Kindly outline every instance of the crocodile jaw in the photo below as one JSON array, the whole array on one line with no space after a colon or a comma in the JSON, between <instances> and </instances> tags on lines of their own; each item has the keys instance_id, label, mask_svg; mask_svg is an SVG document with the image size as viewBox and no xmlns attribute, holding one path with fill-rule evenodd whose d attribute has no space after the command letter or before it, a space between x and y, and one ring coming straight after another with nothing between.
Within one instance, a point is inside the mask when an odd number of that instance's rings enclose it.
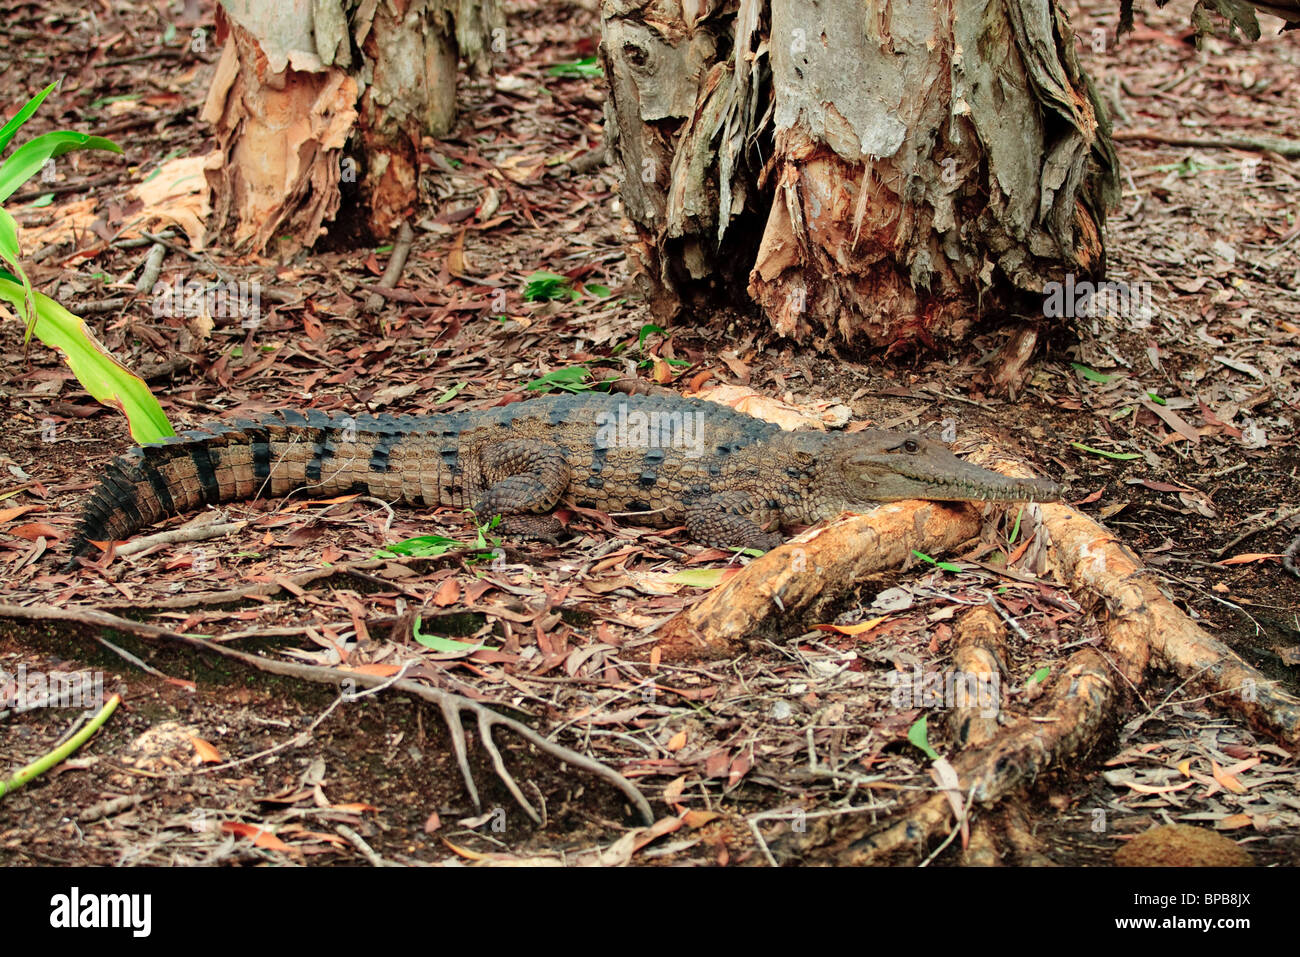
<instances>
[{"instance_id":1,"label":"crocodile jaw","mask_svg":"<svg viewBox=\"0 0 1300 957\"><path fill-rule=\"evenodd\" d=\"M919 499L962 502L986 501L990 502L1057 501L1061 496L1061 487L1046 479L1018 479L985 469L958 458L942 444L916 435L868 431L854 434L860 439L842 453L838 471L844 482L843 492L848 504Z\"/></svg>"}]
</instances>

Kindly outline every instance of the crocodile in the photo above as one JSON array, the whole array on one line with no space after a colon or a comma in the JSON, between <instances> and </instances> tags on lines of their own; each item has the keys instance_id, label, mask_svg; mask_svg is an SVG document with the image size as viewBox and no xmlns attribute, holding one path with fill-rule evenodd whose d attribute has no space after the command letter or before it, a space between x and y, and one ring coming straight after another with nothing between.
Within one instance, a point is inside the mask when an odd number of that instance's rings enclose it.
<instances>
[{"instance_id":1,"label":"crocodile","mask_svg":"<svg viewBox=\"0 0 1300 957\"><path fill-rule=\"evenodd\" d=\"M553 540L564 528L550 512L565 499L580 507L627 514L637 523L663 527L684 526L690 538L709 547L769 549L783 541L778 529L868 510L882 502L916 498L946 501L1053 501L1061 492L1050 480L1009 478L958 459L945 445L915 434L870 429L849 433L792 431L721 405L677 396L583 393L542 397L493 408L413 416L352 416L293 410L215 423L130 450L107 465L70 543L73 556L93 554L97 543L122 540L163 518L207 505L303 492L323 496L357 490L388 501L471 510L481 519L500 514L502 532L510 537Z\"/></svg>"}]
</instances>

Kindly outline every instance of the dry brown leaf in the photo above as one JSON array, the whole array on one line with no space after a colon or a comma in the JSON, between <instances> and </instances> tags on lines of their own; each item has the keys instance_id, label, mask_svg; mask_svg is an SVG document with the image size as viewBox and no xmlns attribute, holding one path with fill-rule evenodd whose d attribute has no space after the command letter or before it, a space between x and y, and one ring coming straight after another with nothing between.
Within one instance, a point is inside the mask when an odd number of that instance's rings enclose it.
<instances>
[{"instance_id":1,"label":"dry brown leaf","mask_svg":"<svg viewBox=\"0 0 1300 957\"><path fill-rule=\"evenodd\" d=\"M122 231L121 236L132 236L159 224L173 224L184 230L194 250L202 249L205 241L205 221L211 212L208 183L204 171L207 156L177 157L163 164L143 182L132 189L130 196L141 201L144 208Z\"/></svg>"},{"instance_id":2,"label":"dry brown leaf","mask_svg":"<svg viewBox=\"0 0 1300 957\"><path fill-rule=\"evenodd\" d=\"M436 606L443 607L453 604L459 599L461 592L459 582L453 578L448 578L441 585L433 598L433 602Z\"/></svg>"},{"instance_id":3,"label":"dry brown leaf","mask_svg":"<svg viewBox=\"0 0 1300 957\"><path fill-rule=\"evenodd\" d=\"M1224 559L1216 563L1219 565L1233 565L1253 563L1268 560L1275 560L1281 558L1280 554L1270 553L1245 553Z\"/></svg>"},{"instance_id":4,"label":"dry brown leaf","mask_svg":"<svg viewBox=\"0 0 1300 957\"><path fill-rule=\"evenodd\" d=\"M663 801L670 806L675 805L683 794L687 778L686 775L681 775L669 782L664 788L662 794Z\"/></svg>"},{"instance_id":5,"label":"dry brown leaf","mask_svg":"<svg viewBox=\"0 0 1300 957\"><path fill-rule=\"evenodd\" d=\"M719 813L711 811L691 810L682 815L682 823L689 828L696 829L720 817Z\"/></svg>"},{"instance_id":6,"label":"dry brown leaf","mask_svg":"<svg viewBox=\"0 0 1300 957\"><path fill-rule=\"evenodd\" d=\"M222 831L251 839L254 845L262 848L279 851L289 851L293 849L284 843L270 831L256 826L235 821L228 821L221 824Z\"/></svg>"},{"instance_id":7,"label":"dry brown leaf","mask_svg":"<svg viewBox=\"0 0 1300 957\"><path fill-rule=\"evenodd\" d=\"M762 394L748 388L730 385L718 385L687 395L690 397L715 402L778 425L787 430L808 429L822 430L844 426L848 421L852 413L846 406L829 402L818 402L806 407L799 407Z\"/></svg>"},{"instance_id":8,"label":"dry brown leaf","mask_svg":"<svg viewBox=\"0 0 1300 957\"><path fill-rule=\"evenodd\" d=\"M220 754L216 748L205 740L199 737L191 735L189 739L199 757L201 762L206 763L219 763L223 760Z\"/></svg>"},{"instance_id":9,"label":"dry brown leaf","mask_svg":"<svg viewBox=\"0 0 1300 957\"><path fill-rule=\"evenodd\" d=\"M65 533L45 523L29 523L10 529L8 533L32 541L42 538L57 540L61 540Z\"/></svg>"},{"instance_id":10,"label":"dry brown leaf","mask_svg":"<svg viewBox=\"0 0 1300 957\"><path fill-rule=\"evenodd\" d=\"M818 624L813 627L819 630L838 633L851 636L858 636L870 631L889 619L889 616L881 616L864 622L848 625L826 624Z\"/></svg>"}]
</instances>

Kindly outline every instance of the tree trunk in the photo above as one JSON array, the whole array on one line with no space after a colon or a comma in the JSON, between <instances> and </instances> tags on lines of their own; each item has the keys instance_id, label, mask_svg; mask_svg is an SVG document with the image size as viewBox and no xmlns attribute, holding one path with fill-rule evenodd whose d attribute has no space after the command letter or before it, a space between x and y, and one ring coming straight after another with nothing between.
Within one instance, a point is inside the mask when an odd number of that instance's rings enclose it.
<instances>
[{"instance_id":1,"label":"tree trunk","mask_svg":"<svg viewBox=\"0 0 1300 957\"><path fill-rule=\"evenodd\" d=\"M978 316L1018 308L1040 314L1045 283L1099 276L1104 268L1103 212L1118 196L1116 162L1103 109L1076 60L1068 20L1052 0L958 0L938 5L923 0L602 0L602 56L610 88L607 110L608 145L623 167L622 198L639 235L632 251L652 307L664 319L685 307L746 296L759 306L776 332L797 340L890 347L962 338Z\"/></svg>"},{"instance_id":2,"label":"tree trunk","mask_svg":"<svg viewBox=\"0 0 1300 957\"><path fill-rule=\"evenodd\" d=\"M233 222L234 241L260 253L273 239L283 243L282 255L313 243L340 211L341 193L349 199L358 241L389 238L416 205L421 137L445 135L455 122L457 65L461 56L472 69L486 70L489 47L504 50L500 16L494 0L224 0L218 8L218 39L226 44L201 117L214 125L220 148L208 163L208 176L215 198L216 229Z\"/></svg>"}]
</instances>

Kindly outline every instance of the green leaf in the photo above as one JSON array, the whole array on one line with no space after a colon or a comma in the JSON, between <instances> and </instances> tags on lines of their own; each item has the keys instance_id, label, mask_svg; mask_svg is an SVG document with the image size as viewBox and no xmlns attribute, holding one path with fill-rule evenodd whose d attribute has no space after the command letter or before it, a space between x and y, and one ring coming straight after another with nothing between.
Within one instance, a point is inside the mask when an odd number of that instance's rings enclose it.
<instances>
[{"instance_id":1,"label":"green leaf","mask_svg":"<svg viewBox=\"0 0 1300 957\"><path fill-rule=\"evenodd\" d=\"M722 568L698 568L682 570L664 579L665 583L672 584L677 584L700 588L713 588L722 581L726 570Z\"/></svg>"},{"instance_id":2,"label":"green leaf","mask_svg":"<svg viewBox=\"0 0 1300 957\"><path fill-rule=\"evenodd\" d=\"M486 643L481 643L474 645L448 638L432 635L424 635L421 630L422 618L416 617L413 626L413 636L418 643L437 652L447 654L456 654L460 653L469 654L486 647Z\"/></svg>"},{"instance_id":3,"label":"green leaf","mask_svg":"<svg viewBox=\"0 0 1300 957\"><path fill-rule=\"evenodd\" d=\"M18 228L16 222L6 209L0 208L0 258L13 270L12 279L22 287L23 295L19 316L27 327L24 342L29 341L36 318L33 288L21 264L21 252L18 240Z\"/></svg>"},{"instance_id":4,"label":"green leaf","mask_svg":"<svg viewBox=\"0 0 1300 957\"><path fill-rule=\"evenodd\" d=\"M1008 540L1008 544L1014 544L1018 536L1020 525L1024 510L1023 506L1018 509L1012 530Z\"/></svg>"},{"instance_id":5,"label":"green leaf","mask_svg":"<svg viewBox=\"0 0 1300 957\"><path fill-rule=\"evenodd\" d=\"M1084 378L1097 383L1104 384L1109 382L1116 376L1100 373L1078 362L1072 362L1071 365L1077 373Z\"/></svg>"},{"instance_id":6,"label":"green leaf","mask_svg":"<svg viewBox=\"0 0 1300 957\"><path fill-rule=\"evenodd\" d=\"M576 61L554 65L546 71L548 75L556 77L583 78L600 78L603 74L596 57L592 56Z\"/></svg>"},{"instance_id":7,"label":"green leaf","mask_svg":"<svg viewBox=\"0 0 1300 957\"><path fill-rule=\"evenodd\" d=\"M0 798L24 785L29 781L62 763L96 733L117 708L121 700L120 694L113 694L88 723L68 739L40 758L18 770L8 779L0 782Z\"/></svg>"},{"instance_id":8,"label":"green leaf","mask_svg":"<svg viewBox=\"0 0 1300 957\"><path fill-rule=\"evenodd\" d=\"M928 741L927 719L924 715L910 726L907 735L908 741L921 750L932 760L938 760L940 756L930 745Z\"/></svg>"},{"instance_id":9,"label":"green leaf","mask_svg":"<svg viewBox=\"0 0 1300 957\"><path fill-rule=\"evenodd\" d=\"M466 387L467 383L463 381L457 383L442 394L435 402L435 404L442 404L449 401L461 392Z\"/></svg>"},{"instance_id":10,"label":"green leaf","mask_svg":"<svg viewBox=\"0 0 1300 957\"><path fill-rule=\"evenodd\" d=\"M57 80L29 100L0 130L0 154L5 150L16 132L36 110L44 99L59 85Z\"/></svg>"},{"instance_id":11,"label":"green leaf","mask_svg":"<svg viewBox=\"0 0 1300 957\"><path fill-rule=\"evenodd\" d=\"M21 313L25 311L29 301L33 304L35 316L34 334L46 345L61 352L66 363L87 392L100 402L126 414L133 440L140 444L157 441L175 434L161 407L144 382L114 358L95 338L84 322L50 298L34 291L29 298L23 284L9 274L0 271L0 296Z\"/></svg>"},{"instance_id":12,"label":"green leaf","mask_svg":"<svg viewBox=\"0 0 1300 957\"><path fill-rule=\"evenodd\" d=\"M121 94L108 96L95 99L90 103L88 108L94 110L98 110L105 106L118 102L137 101L142 98L142 94Z\"/></svg>"},{"instance_id":13,"label":"green leaf","mask_svg":"<svg viewBox=\"0 0 1300 957\"><path fill-rule=\"evenodd\" d=\"M1167 401L1156 393L1148 391L1146 394L1148 399L1154 403L1163 406L1167 405Z\"/></svg>"},{"instance_id":14,"label":"green leaf","mask_svg":"<svg viewBox=\"0 0 1300 957\"><path fill-rule=\"evenodd\" d=\"M923 553L916 550L911 550L914 556L947 572L958 573L962 571L961 567L952 563L937 560Z\"/></svg>"},{"instance_id":15,"label":"green leaf","mask_svg":"<svg viewBox=\"0 0 1300 957\"><path fill-rule=\"evenodd\" d=\"M605 299L612 295L612 290L604 285L588 283L584 285L584 290L600 299Z\"/></svg>"},{"instance_id":16,"label":"green leaf","mask_svg":"<svg viewBox=\"0 0 1300 957\"><path fill-rule=\"evenodd\" d=\"M1027 684L1040 684L1044 683L1050 673L1050 667L1042 667L1034 672L1027 681Z\"/></svg>"},{"instance_id":17,"label":"green leaf","mask_svg":"<svg viewBox=\"0 0 1300 957\"><path fill-rule=\"evenodd\" d=\"M524 388L533 391L548 391L552 389L559 389L570 392L590 391L593 385L591 381L591 370L585 365L579 365L557 369L529 382Z\"/></svg>"},{"instance_id":18,"label":"green leaf","mask_svg":"<svg viewBox=\"0 0 1300 957\"><path fill-rule=\"evenodd\" d=\"M1071 442L1070 445L1082 451L1101 456L1110 459L1123 461L1142 458L1141 453L1124 453L1112 452L1091 447L1078 442Z\"/></svg>"},{"instance_id":19,"label":"green leaf","mask_svg":"<svg viewBox=\"0 0 1300 957\"><path fill-rule=\"evenodd\" d=\"M1200 163L1190 156L1175 164L1165 164L1152 167L1153 170L1161 172L1175 172L1181 177L1193 176L1204 171L1220 171L1235 170L1240 168L1231 164L1219 165L1212 165Z\"/></svg>"},{"instance_id":20,"label":"green leaf","mask_svg":"<svg viewBox=\"0 0 1300 957\"><path fill-rule=\"evenodd\" d=\"M47 193L42 195L26 205L25 208L34 209L49 207L53 202L55 193Z\"/></svg>"},{"instance_id":21,"label":"green leaf","mask_svg":"<svg viewBox=\"0 0 1300 957\"><path fill-rule=\"evenodd\" d=\"M121 153L121 147L105 138L69 131L58 131L40 135L16 148L0 167L0 202L7 200L12 193L43 167L47 160L77 149L100 149Z\"/></svg>"},{"instance_id":22,"label":"green leaf","mask_svg":"<svg viewBox=\"0 0 1300 957\"><path fill-rule=\"evenodd\" d=\"M538 270L527 277L522 295L525 301L549 301L561 299L578 300L582 296L571 287L569 278L544 270Z\"/></svg>"},{"instance_id":23,"label":"green leaf","mask_svg":"<svg viewBox=\"0 0 1300 957\"><path fill-rule=\"evenodd\" d=\"M649 323L642 326L639 332L638 341L638 347L644 350L644 345L646 340L650 335L655 334L664 335L666 330L655 324Z\"/></svg>"},{"instance_id":24,"label":"green leaf","mask_svg":"<svg viewBox=\"0 0 1300 957\"><path fill-rule=\"evenodd\" d=\"M385 546L376 553L376 557L383 558L400 557L436 557L453 550L471 549L475 546L458 540L436 535L427 535L412 538Z\"/></svg>"}]
</instances>

